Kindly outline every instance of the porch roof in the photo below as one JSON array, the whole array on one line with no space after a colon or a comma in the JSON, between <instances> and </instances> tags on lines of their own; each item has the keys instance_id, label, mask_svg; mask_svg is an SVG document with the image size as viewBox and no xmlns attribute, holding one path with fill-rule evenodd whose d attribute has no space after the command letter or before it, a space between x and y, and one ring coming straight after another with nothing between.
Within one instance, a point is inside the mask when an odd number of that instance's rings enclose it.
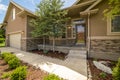
<instances>
[{"instance_id":1,"label":"porch roof","mask_svg":"<svg viewBox=\"0 0 120 80\"><path fill-rule=\"evenodd\" d=\"M78 0L74 5L68 8L66 8L68 11L68 16L72 16L77 17L81 16L86 15L89 13L93 14L97 13L99 9L92 9L101 2L103 1L101 0L90 0L83 2L79 3L80 0ZM80 4L77 4L78 3Z\"/></svg>"}]
</instances>

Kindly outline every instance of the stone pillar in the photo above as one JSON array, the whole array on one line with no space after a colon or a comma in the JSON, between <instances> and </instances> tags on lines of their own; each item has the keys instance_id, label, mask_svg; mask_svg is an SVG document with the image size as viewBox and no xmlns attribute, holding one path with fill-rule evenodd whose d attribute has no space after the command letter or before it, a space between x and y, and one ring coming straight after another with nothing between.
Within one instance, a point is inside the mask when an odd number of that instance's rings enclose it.
<instances>
[{"instance_id":1,"label":"stone pillar","mask_svg":"<svg viewBox=\"0 0 120 80\"><path fill-rule=\"evenodd\" d=\"M22 39L21 42L21 50L26 51L27 51L27 49L26 46L27 48L26 43L26 39Z\"/></svg>"}]
</instances>

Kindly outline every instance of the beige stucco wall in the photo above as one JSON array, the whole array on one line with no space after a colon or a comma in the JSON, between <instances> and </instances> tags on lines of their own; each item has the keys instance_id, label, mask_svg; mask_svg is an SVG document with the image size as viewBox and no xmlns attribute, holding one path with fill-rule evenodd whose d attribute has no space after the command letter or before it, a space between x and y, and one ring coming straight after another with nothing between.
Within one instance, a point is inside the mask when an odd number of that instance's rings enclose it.
<instances>
[{"instance_id":1,"label":"beige stucco wall","mask_svg":"<svg viewBox=\"0 0 120 80\"><path fill-rule=\"evenodd\" d=\"M104 10L108 7L106 1L102 1L104 2L100 3L98 6L94 7L99 9L98 13L90 16L90 35L93 36L106 36L107 34L107 21L103 13Z\"/></svg>"},{"instance_id":2,"label":"beige stucco wall","mask_svg":"<svg viewBox=\"0 0 120 80\"><path fill-rule=\"evenodd\" d=\"M18 14L21 10L14 6L11 7L14 8L15 8L16 14L15 20L12 20L12 12L10 12L13 10L10 10L9 14L8 12L9 15L7 21L6 31L6 35L17 32L24 32L22 34L22 38L25 37L26 37L26 32L25 34L26 28L26 16L22 17L18 16Z\"/></svg>"}]
</instances>

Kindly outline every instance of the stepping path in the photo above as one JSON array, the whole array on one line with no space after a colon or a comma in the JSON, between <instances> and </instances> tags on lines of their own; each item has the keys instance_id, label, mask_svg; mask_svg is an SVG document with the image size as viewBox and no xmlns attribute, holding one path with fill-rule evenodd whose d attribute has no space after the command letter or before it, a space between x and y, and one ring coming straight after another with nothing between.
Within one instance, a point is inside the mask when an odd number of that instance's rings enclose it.
<instances>
[{"instance_id":1,"label":"stepping path","mask_svg":"<svg viewBox=\"0 0 120 80\"><path fill-rule=\"evenodd\" d=\"M50 73L53 73L65 79L70 80L87 80L87 66L86 55L86 51L74 50L70 50L68 56L66 60L61 60L53 58L48 57L35 54L28 52L23 51L16 49L8 47L3 47L5 48L0 48L0 51L3 52L14 52L19 59L30 64Z\"/></svg>"}]
</instances>

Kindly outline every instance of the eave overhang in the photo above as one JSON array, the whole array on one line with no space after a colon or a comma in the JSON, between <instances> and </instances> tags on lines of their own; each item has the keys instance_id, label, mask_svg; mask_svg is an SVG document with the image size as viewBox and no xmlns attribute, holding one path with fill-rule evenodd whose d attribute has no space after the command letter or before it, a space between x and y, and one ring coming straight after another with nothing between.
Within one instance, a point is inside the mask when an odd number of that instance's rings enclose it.
<instances>
[{"instance_id":1,"label":"eave overhang","mask_svg":"<svg viewBox=\"0 0 120 80\"><path fill-rule=\"evenodd\" d=\"M94 9L92 10L80 12L80 16L85 16L89 14L91 15L96 14L98 14L96 13L100 10L98 9Z\"/></svg>"},{"instance_id":2,"label":"eave overhang","mask_svg":"<svg viewBox=\"0 0 120 80\"><path fill-rule=\"evenodd\" d=\"M71 6L72 7L65 8L62 10L68 10L80 7L86 6L91 4L95 2L97 0L92 0L88 1L81 3L80 4Z\"/></svg>"}]
</instances>

